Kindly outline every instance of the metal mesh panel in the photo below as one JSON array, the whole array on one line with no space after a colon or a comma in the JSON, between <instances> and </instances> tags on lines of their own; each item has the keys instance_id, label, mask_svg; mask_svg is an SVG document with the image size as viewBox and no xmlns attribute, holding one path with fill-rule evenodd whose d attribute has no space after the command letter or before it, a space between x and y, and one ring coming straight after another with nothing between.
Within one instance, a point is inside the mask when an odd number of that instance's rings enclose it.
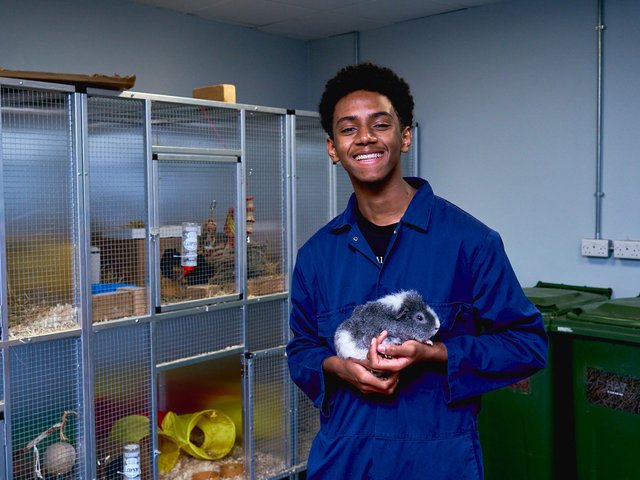
<instances>
[{"instance_id":1,"label":"metal mesh panel","mask_svg":"<svg viewBox=\"0 0 640 480\"><path fill-rule=\"evenodd\" d=\"M1 456L0 454L0 472L4 474L6 470L5 456L3 451ZM5 438L5 427L4 414L0 420L0 435L2 435L2 438Z\"/></svg>"},{"instance_id":2,"label":"metal mesh panel","mask_svg":"<svg viewBox=\"0 0 640 480\"><path fill-rule=\"evenodd\" d=\"M153 145L159 145L195 148L240 149L240 115L239 110L197 105L192 105L158 102L153 102L151 111L152 123Z\"/></svg>"},{"instance_id":3,"label":"metal mesh panel","mask_svg":"<svg viewBox=\"0 0 640 480\"><path fill-rule=\"evenodd\" d=\"M81 342L77 337L37 343L30 345L10 349L11 439L13 453L12 466L14 480L31 480L37 478L37 472L50 473L65 473L58 478L81 479L84 461L82 444L83 438L81 418L83 414L81 401L82 395L81 391L82 381L78 367L81 362ZM60 436L63 419L66 442ZM69 445L53 445L61 442Z\"/></svg>"},{"instance_id":4,"label":"metal mesh panel","mask_svg":"<svg viewBox=\"0 0 640 480\"><path fill-rule=\"evenodd\" d=\"M291 405L289 391L290 384L284 348L266 352L248 359L250 376L250 398L252 416L250 426L252 430L251 442L249 450L250 457L247 461L251 466L251 478L260 479L273 478L290 466L290 446L291 430L290 413Z\"/></svg>"},{"instance_id":5,"label":"metal mesh panel","mask_svg":"<svg viewBox=\"0 0 640 480\"><path fill-rule=\"evenodd\" d=\"M412 144L407 152L402 154L401 159L402 171L404 176L417 176L419 172L418 171L418 150L419 146L418 141L418 127L413 127L413 140Z\"/></svg>"},{"instance_id":6,"label":"metal mesh panel","mask_svg":"<svg viewBox=\"0 0 640 480\"><path fill-rule=\"evenodd\" d=\"M295 186L296 190L296 246L300 247L321 227L331 219L330 185L331 165L324 143L326 134L322 128L318 117L310 117L296 116Z\"/></svg>"},{"instance_id":7,"label":"metal mesh panel","mask_svg":"<svg viewBox=\"0 0 640 480\"><path fill-rule=\"evenodd\" d=\"M248 112L246 118L246 157L247 227L247 269L248 281L247 292L250 297L285 291L287 282L285 276L287 270L286 259L286 197L285 184L286 172L285 168L286 152L285 115L260 112Z\"/></svg>"},{"instance_id":8,"label":"metal mesh panel","mask_svg":"<svg viewBox=\"0 0 640 480\"><path fill-rule=\"evenodd\" d=\"M95 399L95 439L98 480L114 480L122 478L117 472L122 472L122 448L125 443L130 443L131 436L137 437L138 425L144 422L144 416L153 421L151 399L152 371L150 333L150 324L139 325L101 330L95 333L94 351ZM141 470L142 478L152 478L152 455L150 437L153 427L149 424L149 435L139 441Z\"/></svg>"},{"instance_id":9,"label":"metal mesh panel","mask_svg":"<svg viewBox=\"0 0 640 480\"><path fill-rule=\"evenodd\" d=\"M233 347L242 347L242 312L240 308L231 308L217 311L172 319L164 319L156 323L156 333L155 340L157 364L172 362L183 359L193 358Z\"/></svg>"},{"instance_id":10,"label":"metal mesh panel","mask_svg":"<svg viewBox=\"0 0 640 480\"><path fill-rule=\"evenodd\" d=\"M319 415L318 411L313 405L310 399L299 389L293 384L295 390L296 414L296 427L294 431L294 437L296 452L294 460L294 465L300 465L306 463L312 442L320 427Z\"/></svg>"},{"instance_id":11,"label":"metal mesh panel","mask_svg":"<svg viewBox=\"0 0 640 480\"><path fill-rule=\"evenodd\" d=\"M175 233L160 233L160 264L162 304L230 294L239 292L236 270L235 227L231 224L237 203L237 183L238 163L208 161L174 160L158 161L159 183L159 216L161 229L175 230ZM182 225L186 222L192 223L199 232L196 267L189 271L182 268ZM234 157L220 157L230 159Z\"/></svg>"},{"instance_id":12,"label":"metal mesh panel","mask_svg":"<svg viewBox=\"0 0 640 480\"><path fill-rule=\"evenodd\" d=\"M88 134L87 145L90 180L90 206L91 246L89 268L89 276L92 286L92 319L96 322L133 316L143 316L149 314L146 227L148 215L147 206L144 101L114 98L89 97L87 101L88 107Z\"/></svg>"},{"instance_id":13,"label":"metal mesh panel","mask_svg":"<svg viewBox=\"0 0 640 480\"><path fill-rule=\"evenodd\" d=\"M349 199L353 191L352 185L348 175L340 163L332 167L335 169L336 181L335 183L336 187L336 213L340 213L346 208Z\"/></svg>"},{"instance_id":14,"label":"metal mesh panel","mask_svg":"<svg viewBox=\"0 0 640 480\"><path fill-rule=\"evenodd\" d=\"M247 305L246 310L247 314L246 337L246 350L254 352L260 350L276 347L286 344L288 339L288 305L286 300L280 300L276 301L256 303Z\"/></svg>"},{"instance_id":15,"label":"metal mesh panel","mask_svg":"<svg viewBox=\"0 0 640 480\"><path fill-rule=\"evenodd\" d=\"M17 338L76 328L77 237L74 220L76 197L75 171L72 138L71 96L64 93L13 88L1 88L2 134L2 160L5 216L9 338Z\"/></svg>"},{"instance_id":16,"label":"metal mesh panel","mask_svg":"<svg viewBox=\"0 0 640 480\"><path fill-rule=\"evenodd\" d=\"M0 350L0 412L4 412L4 400L5 396L4 381L4 350Z\"/></svg>"},{"instance_id":17,"label":"metal mesh panel","mask_svg":"<svg viewBox=\"0 0 640 480\"><path fill-rule=\"evenodd\" d=\"M221 356L186 366L161 370L158 376L158 408L160 417L164 419L170 411L182 420L194 419L194 416L207 419L211 409L227 416L236 426L236 436L234 445L224 444L224 450L231 449L219 459L207 460L193 457L183 451L178 456L176 464L167 472L161 471L158 478L162 480L191 480L194 473L206 471L221 472L220 478L246 478L222 472L223 468L243 466L242 425L242 355L236 354ZM189 436L196 445L202 441L202 432L195 427L190 430ZM213 420L228 419L216 413ZM227 423L222 427L226 432L231 425ZM217 427L214 434L219 433L221 429Z\"/></svg>"}]
</instances>

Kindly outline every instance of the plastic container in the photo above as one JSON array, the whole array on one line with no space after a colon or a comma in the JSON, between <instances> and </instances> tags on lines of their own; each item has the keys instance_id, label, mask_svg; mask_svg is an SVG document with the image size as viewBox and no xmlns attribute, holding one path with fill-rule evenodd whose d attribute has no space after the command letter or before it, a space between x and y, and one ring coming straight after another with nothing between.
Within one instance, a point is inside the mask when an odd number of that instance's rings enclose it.
<instances>
[{"instance_id":1,"label":"plastic container","mask_svg":"<svg viewBox=\"0 0 640 480\"><path fill-rule=\"evenodd\" d=\"M638 460L638 448L640 444L640 297L611 300L594 305L584 306L556 322L551 328L559 335L571 339L573 403L575 431L575 454L577 474L580 480L603 479L629 480L640 478L640 464Z\"/></svg>"},{"instance_id":2,"label":"plastic container","mask_svg":"<svg viewBox=\"0 0 640 480\"><path fill-rule=\"evenodd\" d=\"M479 420L479 426L486 480L501 480L571 478L574 474L571 404L569 391L571 374L568 354L564 346L566 339L550 334L547 368L514 385L484 395ZM525 288L524 292L542 313L546 331L550 333L552 323L558 318L580 306L603 301L611 297L611 289L538 282L535 287Z\"/></svg>"},{"instance_id":3,"label":"plastic container","mask_svg":"<svg viewBox=\"0 0 640 480\"><path fill-rule=\"evenodd\" d=\"M136 287L136 285L124 283L112 283L108 284L104 283L95 283L91 285L91 294L94 295L106 293L111 293L116 291L120 288L127 287Z\"/></svg>"}]
</instances>

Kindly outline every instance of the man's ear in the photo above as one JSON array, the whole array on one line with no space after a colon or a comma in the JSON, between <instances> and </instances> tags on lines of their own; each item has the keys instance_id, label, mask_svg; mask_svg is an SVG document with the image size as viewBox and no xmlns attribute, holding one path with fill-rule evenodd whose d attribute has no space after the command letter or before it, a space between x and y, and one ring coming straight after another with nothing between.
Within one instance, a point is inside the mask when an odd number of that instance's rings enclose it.
<instances>
[{"instance_id":1,"label":"man's ear","mask_svg":"<svg viewBox=\"0 0 640 480\"><path fill-rule=\"evenodd\" d=\"M412 131L411 127L405 127L402 132L402 141L401 152L406 153L411 145L412 141Z\"/></svg>"},{"instance_id":2,"label":"man's ear","mask_svg":"<svg viewBox=\"0 0 640 480\"><path fill-rule=\"evenodd\" d=\"M340 160L337 154L337 153L333 139L330 138L332 137L327 137L326 142L326 146L328 154L334 164L338 164Z\"/></svg>"}]
</instances>

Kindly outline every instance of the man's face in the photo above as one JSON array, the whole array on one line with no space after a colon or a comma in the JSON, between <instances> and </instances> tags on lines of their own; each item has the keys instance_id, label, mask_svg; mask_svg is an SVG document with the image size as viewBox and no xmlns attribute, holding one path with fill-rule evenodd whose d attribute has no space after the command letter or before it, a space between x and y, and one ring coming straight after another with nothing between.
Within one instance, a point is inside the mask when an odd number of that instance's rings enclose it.
<instances>
[{"instance_id":1,"label":"man's face","mask_svg":"<svg viewBox=\"0 0 640 480\"><path fill-rule=\"evenodd\" d=\"M365 183L380 182L389 178L394 174L400 174L400 154L407 151L411 143L411 130L408 126L402 129L395 109L387 97L375 92L359 90L344 96L335 106L333 117L334 139L327 139L327 148L330 158L335 162L341 162L353 182Z\"/></svg>"}]
</instances>

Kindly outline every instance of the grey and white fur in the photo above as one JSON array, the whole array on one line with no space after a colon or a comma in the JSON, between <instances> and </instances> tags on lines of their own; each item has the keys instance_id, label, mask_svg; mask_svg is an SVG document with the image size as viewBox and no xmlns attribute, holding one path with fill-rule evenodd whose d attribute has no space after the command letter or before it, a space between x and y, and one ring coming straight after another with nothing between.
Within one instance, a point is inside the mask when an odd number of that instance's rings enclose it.
<instances>
[{"instance_id":1,"label":"grey and white fur","mask_svg":"<svg viewBox=\"0 0 640 480\"><path fill-rule=\"evenodd\" d=\"M384 330L388 331L388 336L382 343L388 343L401 344L408 340L416 340L423 343L432 344L431 338L436 334L440 327L440 323L436 313L425 303L419 293L414 290L409 290L387 295L377 300L368 302L355 308L351 316L340 324L335 332L334 339L337 355L342 358L366 359L372 339L380 334Z\"/></svg>"}]
</instances>

